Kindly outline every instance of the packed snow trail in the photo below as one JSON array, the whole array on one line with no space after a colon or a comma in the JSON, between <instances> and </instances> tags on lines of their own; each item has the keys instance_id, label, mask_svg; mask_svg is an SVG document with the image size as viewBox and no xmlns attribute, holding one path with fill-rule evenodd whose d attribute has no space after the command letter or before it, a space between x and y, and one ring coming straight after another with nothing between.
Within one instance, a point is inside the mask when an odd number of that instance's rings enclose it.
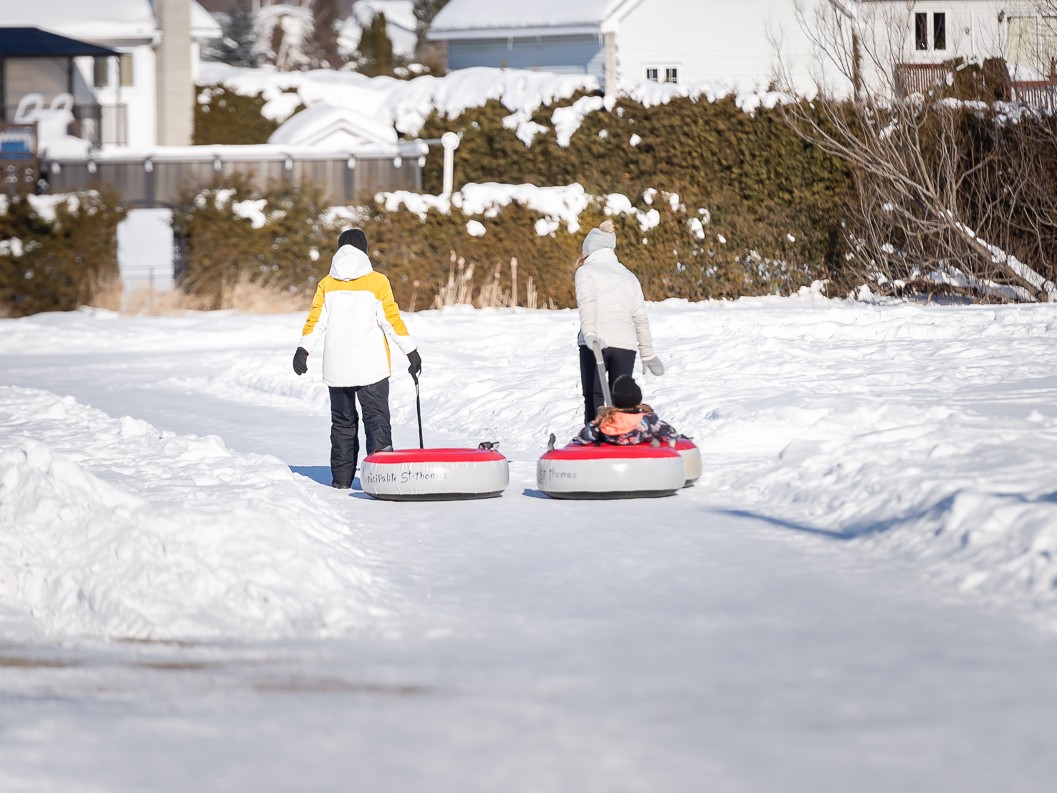
<instances>
[{"instance_id":1,"label":"packed snow trail","mask_svg":"<svg viewBox=\"0 0 1057 793\"><path fill-rule=\"evenodd\" d=\"M30 423L50 454L135 499L149 533L151 515L167 515L179 482L181 455L206 449L245 480L215 484L215 497L277 513L294 549L311 526L348 541L327 559L349 567L334 636L304 621L275 640L262 618L244 614L226 642L118 643L81 638L55 615L0 610L10 644L0 648L0 790L348 790L456 791L1037 791L1050 790L1057 766L1050 726L1057 699L1049 593L1038 586L1053 508L1047 492L1057 390L1048 328L1056 315L1013 311L951 313L782 301L651 308L657 338L668 339L670 374L643 387L662 416L694 436L706 453L702 482L669 499L592 503L551 501L535 492L534 465L548 431L573 433L579 413L570 313L431 312L408 317L425 361L423 404L428 445L499 440L511 463L511 484L502 498L472 502L390 503L326 487L328 419L323 385L288 372L297 320L229 315L133 320L56 314L0 325L11 342L0 355L0 407L0 449L10 449L20 421ZM396 377L392 391L397 445L417 444L410 378ZM273 568L325 598L308 567L314 546L303 544L300 559L276 553ZM266 570L268 523L251 510L231 518ZM119 461L94 452L102 445L159 468L141 481L121 478ZM181 608L157 592L157 639L173 637ZM211 540L189 503L182 560ZM28 400L50 405L47 392L69 397L52 415L17 416ZM943 564L945 528L962 525L967 536ZM965 521L969 501L979 504L984 543ZM934 505L955 486L948 511ZM270 478L276 490L244 490ZM222 552L218 569L239 571ZM92 614L106 635L107 613ZM969 571L976 590L960 593Z\"/></svg>"}]
</instances>

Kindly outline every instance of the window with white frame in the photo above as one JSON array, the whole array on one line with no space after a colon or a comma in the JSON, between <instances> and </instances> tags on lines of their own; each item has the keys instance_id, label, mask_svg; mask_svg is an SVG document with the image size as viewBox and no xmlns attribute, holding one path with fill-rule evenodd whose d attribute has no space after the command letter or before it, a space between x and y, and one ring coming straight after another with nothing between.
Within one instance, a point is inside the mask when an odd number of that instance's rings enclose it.
<instances>
[{"instance_id":1,"label":"window with white frame","mask_svg":"<svg viewBox=\"0 0 1057 793\"><path fill-rule=\"evenodd\" d=\"M665 66L649 66L645 68L646 76L646 80L654 82L678 83L678 66L667 65Z\"/></svg>"},{"instance_id":2,"label":"window with white frame","mask_svg":"<svg viewBox=\"0 0 1057 793\"><path fill-rule=\"evenodd\" d=\"M947 47L947 12L916 12L914 16L914 27L915 49L921 51L945 51Z\"/></svg>"}]
</instances>

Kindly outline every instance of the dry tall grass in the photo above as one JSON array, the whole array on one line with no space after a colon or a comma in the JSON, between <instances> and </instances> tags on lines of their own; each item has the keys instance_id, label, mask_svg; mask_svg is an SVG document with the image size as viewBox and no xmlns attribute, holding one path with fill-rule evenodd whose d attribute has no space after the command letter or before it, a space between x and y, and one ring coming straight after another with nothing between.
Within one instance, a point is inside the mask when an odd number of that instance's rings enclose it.
<instances>
[{"instance_id":1,"label":"dry tall grass","mask_svg":"<svg viewBox=\"0 0 1057 793\"><path fill-rule=\"evenodd\" d=\"M129 316L161 316L189 311L232 310L252 314L274 314L307 311L311 303L311 293L291 292L286 288L240 275L238 280L224 287L218 297L188 294L178 289L166 290L142 289L122 291L120 283L116 282L98 291L92 305L113 310ZM525 280L523 301L518 300L517 258L511 258L509 266L509 279L504 279L504 268L497 264L486 281L479 288L474 285L475 263L467 262L453 251L448 280L438 289L430 308L469 304L478 308L518 307L519 303L528 309L555 308L553 300L541 307L535 283L531 277ZM416 311L421 283L415 280L411 301L405 310L412 312Z\"/></svg>"},{"instance_id":2,"label":"dry tall grass","mask_svg":"<svg viewBox=\"0 0 1057 793\"><path fill-rule=\"evenodd\" d=\"M217 309L237 310L245 313L258 314L267 314L286 313L309 309L313 293L295 292L272 283L253 280L247 276L241 274L237 281L223 289Z\"/></svg>"},{"instance_id":3,"label":"dry tall grass","mask_svg":"<svg viewBox=\"0 0 1057 793\"><path fill-rule=\"evenodd\" d=\"M238 280L223 289L218 299L199 295L192 295L177 289L162 291L150 289L142 289L119 293L119 298L113 309L127 315L146 316L160 316L188 311L231 310L252 314L274 314L307 311L311 303L311 295L303 293L293 293L283 287L251 280L241 275Z\"/></svg>"},{"instance_id":4,"label":"dry tall grass","mask_svg":"<svg viewBox=\"0 0 1057 793\"><path fill-rule=\"evenodd\" d=\"M119 279L108 279L96 284L92 290L92 296L89 302L91 306L117 312L121 309L122 295L122 285Z\"/></svg>"},{"instance_id":5,"label":"dry tall grass","mask_svg":"<svg viewBox=\"0 0 1057 793\"><path fill-rule=\"evenodd\" d=\"M472 305L478 308L518 307L518 281L517 277L518 263L516 258L511 258L509 266L509 286L503 285L503 266L497 263L493 268L489 278L475 291L473 280L476 264L469 262L452 251L448 281L438 289L431 308L440 308L453 305ZM539 308L538 294L533 279L528 277L525 287L525 307L532 309ZM414 310L419 282L415 281L410 311ZM554 308L553 301L549 301L549 307Z\"/></svg>"}]
</instances>

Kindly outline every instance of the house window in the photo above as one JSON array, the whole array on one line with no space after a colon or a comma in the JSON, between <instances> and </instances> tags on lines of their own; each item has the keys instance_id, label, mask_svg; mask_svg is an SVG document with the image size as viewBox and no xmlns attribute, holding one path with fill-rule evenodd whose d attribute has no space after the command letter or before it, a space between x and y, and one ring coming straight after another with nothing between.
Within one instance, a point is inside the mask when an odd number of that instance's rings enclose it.
<instances>
[{"instance_id":1,"label":"house window","mask_svg":"<svg viewBox=\"0 0 1057 793\"><path fill-rule=\"evenodd\" d=\"M118 56L116 76L111 66L111 58L96 58L94 62L94 69L93 80L95 87L100 88L114 87L116 78L121 87L129 87L134 85L133 58L132 53L123 53Z\"/></svg>"},{"instance_id":2,"label":"house window","mask_svg":"<svg viewBox=\"0 0 1057 793\"><path fill-rule=\"evenodd\" d=\"M109 58L94 58L94 69L93 80L94 86L98 88L105 87L109 84Z\"/></svg>"},{"instance_id":3,"label":"house window","mask_svg":"<svg viewBox=\"0 0 1057 793\"><path fill-rule=\"evenodd\" d=\"M134 85L133 74L133 59L131 53L122 53L119 58L119 78L121 87L130 87Z\"/></svg>"},{"instance_id":4,"label":"house window","mask_svg":"<svg viewBox=\"0 0 1057 793\"><path fill-rule=\"evenodd\" d=\"M918 50L928 50L928 17L927 13L915 13L915 48Z\"/></svg>"},{"instance_id":5,"label":"house window","mask_svg":"<svg viewBox=\"0 0 1057 793\"><path fill-rule=\"evenodd\" d=\"M663 76L663 82L668 83L678 83L678 67L672 66L666 66L664 67L648 67L645 69L646 75L646 80L654 82L661 82Z\"/></svg>"},{"instance_id":6,"label":"house window","mask_svg":"<svg viewBox=\"0 0 1057 793\"><path fill-rule=\"evenodd\" d=\"M946 36L946 12L936 12L931 14L931 26L929 13L919 12L914 14L914 27L915 49L921 51L934 50L941 51L947 49ZM931 33L931 47L930 44L930 31Z\"/></svg>"},{"instance_id":7,"label":"house window","mask_svg":"<svg viewBox=\"0 0 1057 793\"><path fill-rule=\"evenodd\" d=\"M946 50L946 13L933 13L933 50Z\"/></svg>"}]
</instances>

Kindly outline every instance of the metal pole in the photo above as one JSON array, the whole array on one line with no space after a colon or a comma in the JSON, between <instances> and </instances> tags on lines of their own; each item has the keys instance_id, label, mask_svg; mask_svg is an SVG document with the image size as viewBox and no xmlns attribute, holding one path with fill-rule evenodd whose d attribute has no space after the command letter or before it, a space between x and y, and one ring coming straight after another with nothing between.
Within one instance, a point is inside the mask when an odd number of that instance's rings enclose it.
<instances>
[{"instance_id":1,"label":"metal pole","mask_svg":"<svg viewBox=\"0 0 1057 793\"><path fill-rule=\"evenodd\" d=\"M612 399L604 363L601 342L596 338L592 340L592 348L596 362L605 406L612 406Z\"/></svg>"},{"instance_id":2,"label":"metal pole","mask_svg":"<svg viewBox=\"0 0 1057 793\"><path fill-rule=\"evenodd\" d=\"M416 375L412 375L415 384L416 396L416 410L418 425L418 432L420 449L424 449L420 396L419 380Z\"/></svg>"},{"instance_id":3,"label":"metal pole","mask_svg":"<svg viewBox=\"0 0 1057 793\"><path fill-rule=\"evenodd\" d=\"M458 148L460 141L458 134L448 131L441 136L441 143L444 150L443 177L442 195L451 196L454 186L454 151Z\"/></svg>"}]
</instances>

